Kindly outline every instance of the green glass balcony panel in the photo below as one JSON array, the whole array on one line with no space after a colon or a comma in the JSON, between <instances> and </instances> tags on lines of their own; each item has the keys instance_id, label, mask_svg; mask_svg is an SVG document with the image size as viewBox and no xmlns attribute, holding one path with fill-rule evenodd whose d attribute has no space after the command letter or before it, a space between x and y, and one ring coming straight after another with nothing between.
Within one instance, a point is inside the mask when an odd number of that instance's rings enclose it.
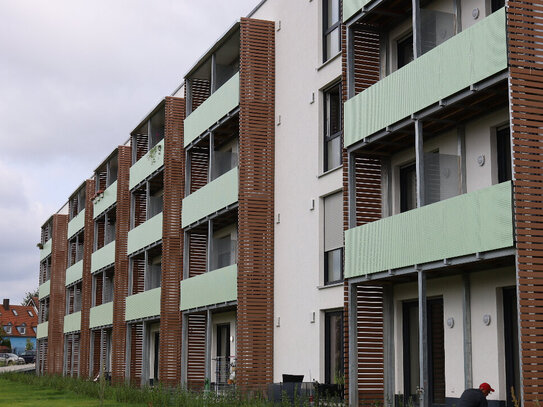
<instances>
[{"instance_id":1,"label":"green glass balcony panel","mask_svg":"<svg viewBox=\"0 0 543 407\"><path fill-rule=\"evenodd\" d=\"M162 167L164 162L164 140L163 139L134 164L130 167L129 182L129 189L131 189L155 171Z\"/></svg>"},{"instance_id":2,"label":"green glass balcony panel","mask_svg":"<svg viewBox=\"0 0 543 407\"><path fill-rule=\"evenodd\" d=\"M163 214L160 213L128 232L128 255L161 239L162 237L162 230Z\"/></svg>"},{"instance_id":3,"label":"green glass balcony panel","mask_svg":"<svg viewBox=\"0 0 543 407\"><path fill-rule=\"evenodd\" d=\"M182 281L181 282L180 310L185 310L209 305L222 303L230 301L237 300L237 264L214 270Z\"/></svg>"},{"instance_id":4,"label":"green glass balcony panel","mask_svg":"<svg viewBox=\"0 0 543 407\"><path fill-rule=\"evenodd\" d=\"M152 317L160 315L161 295L161 288L159 287L154 289L126 297L125 321L129 321L144 318Z\"/></svg>"},{"instance_id":5,"label":"green glass balcony panel","mask_svg":"<svg viewBox=\"0 0 543 407\"><path fill-rule=\"evenodd\" d=\"M114 264L115 260L115 241L113 241L91 254L91 274L107 266Z\"/></svg>"},{"instance_id":6,"label":"green glass balcony panel","mask_svg":"<svg viewBox=\"0 0 543 407\"><path fill-rule=\"evenodd\" d=\"M64 334L73 332L80 331L81 327L81 311L66 315L65 314L64 321Z\"/></svg>"},{"instance_id":7,"label":"green glass balcony panel","mask_svg":"<svg viewBox=\"0 0 543 407\"><path fill-rule=\"evenodd\" d=\"M185 119L184 124L184 145L185 147L228 113L239 105L239 72L226 82Z\"/></svg>"},{"instance_id":8,"label":"green glass balcony panel","mask_svg":"<svg viewBox=\"0 0 543 407\"><path fill-rule=\"evenodd\" d=\"M40 300L50 295L50 279L39 286L39 298Z\"/></svg>"},{"instance_id":9,"label":"green glass balcony panel","mask_svg":"<svg viewBox=\"0 0 543 407\"><path fill-rule=\"evenodd\" d=\"M83 209L71 220L69 221L68 226L68 232L67 239L69 239L84 227L85 215L85 209Z\"/></svg>"},{"instance_id":10,"label":"green glass balcony panel","mask_svg":"<svg viewBox=\"0 0 543 407\"><path fill-rule=\"evenodd\" d=\"M93 307L90 310L89 328L92 329L98 327L106 326L108 325L112 325L113 321L113 302L109 302L107 303Z\"/></svg>"},{"instance_id":11,"label":"green glass balcony panel","mask_svg":"<svg viewBox=\"0 0 543 407\"><path fill-rule=\"evenodd\" d=\"M40 262L45 259L45 258L51 254L52 246L52 239L50 239L44 244L42 249L40 249Z\"/></svg>"},{"instance_id":12,"label":"green glass balcony panel","mask_svg":"<svg viewBox=\"0 0 543 407\"><path fill-rule=\"evenodd\" d=\"M47 321L37 325L36 339L40 339L48 337L48 321Z\"/></svg>"},{"instance_id":13,"label":"green glass balcony panel","mask_svg":"<svg viewBox=\"0 0 543 407\"><path fill-rule=\"evenodd\" d=\"M103 212L117 201L117 181L113 182L108 188L106 188L102 195L95 198L93 202L93 217L94 219L103 213Z\"/></svg>"},{"instance_id":14,"label":"green glass balcony panel","mask_svg":"<svg viewBox=\"0 0 543 407\"><path fill-rule=\"evenodd\" d=\"M82 279L83 267L83 261L81 260L69 267L66 271L65 285L67 286L81 279Z\"/></svg>"},{"instance_id":15,"label":"green glass balcony panel","mask_svg":"<svg viewBox=\"0 0 543 407\"><path fill-rule=\"evenodd\" d=\"M348 278L435 261L513 246L513 227L511 182L505 182L487 188L458 196L351 229L345 232L345 277Z\"/></svg>"},{"instance_id":16,"label":"green glass balcony panel","mask_svg":"<svg viewBox=\"0 0 543 407\"><path fill-rule=\"evenodd\" d=\"M343 21L345 22L348 20L370 2L372 0L343 0Z\"/></svg>"},{"instance_id":17,"label":"green glass balcony panel","mask_svg":"<svg viewBox=\"0 0 543 407\"><path fill-rule=\"evenodd\" d=\"M501 9L386 77L352 98L345 103L345 132L344 143L347 147L380 130L449 96L507 68L507 53L505 25L505 9Z\"/></svg>"},{"instance_id":18,"label":"green glass balcony panel","mask_svg":"<svg viewBox=\"0 0 543 407\"><path fill-rule=\"evenodd\" d=\"M238 167L235 167L190 195L183 200L182 207L182 226L183 228L200 219L238 201Z\"/></svg>"}]
</instances>

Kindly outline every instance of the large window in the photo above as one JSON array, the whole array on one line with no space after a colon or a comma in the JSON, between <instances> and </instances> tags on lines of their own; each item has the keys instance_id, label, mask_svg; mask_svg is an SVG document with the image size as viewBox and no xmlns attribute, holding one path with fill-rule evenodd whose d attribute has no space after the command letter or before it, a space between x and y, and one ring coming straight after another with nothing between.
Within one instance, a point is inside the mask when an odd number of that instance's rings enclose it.
<instances>
[{"instance_id":1,"label":"large window","mask_svg":"<svg viewBox=\"0 0 543 407\"><path fill-rule=\"evenodd\" d=\"M510 181L512 178L511 151L510 130L509 125L508 126L497 129L496 136L497 140L497 151L498 173L498 182Z\"/></svg>"},{"instance_id":2,"label":"large window","mask_svg":"<svg viewBox=\"0 0 543 407\"><path fill-rule=\"evenodd\" d=\"M341 86L339 82L323 92L324 98L324 110L323 114L324 120L324 170L325 172L340 166L342 150L341 145L341 136L342 132L341 121Z\"/></svg>"},{"instance_id":3,"label":"large window","mask_svg":"<svg viewBox=\"0 0 543 407\"><path fill-rule=\"evenodd\" d=\"M413 46L413 37L412 34L410 34L397 42L397 67L398 69L406 65L414 59Z\"/></svg>"},{"instance_id":4,"label":"large window","mask_svg":"<svg viewBox=\"0 0 543 407\"><path fill-rule=\"evenodd\" d=\"M343 335L343 312L339 311L334 312L327 312L325 315L325 382L328 384L344 384L344 367L343 354L344 350Z\"/></svg>"},{"instance_id":5,"label":"large window","mask_svg":"<svg viewBox=\"0 0 543 407\"><path fill-rule=\"evenodd\" d=\"M342 193L340 192L324 198L324 216L325 220L324 225L324 283L329 284L343 280L343 228Z\"/></svg>"},{"instance_id":6,"label":"large window","mask_svg":"<svg viewBox=\"0 0 543 407\"><path fill-rule=\"evenodd\" d=\"M325 62L337 54L338 54L341 48L340 21L340 0L323 0L323 62Z\"/></svg>"},{"instance_id":7,"label":"large window","mask_svg":"<svg viewBox=\"0 0 543 407\"><path fill-rule=\"evenodd\" d=\"M416 168L415 163L413 163L400 168L400 211L405 212L417 208L416 183Z\"/></svg>"}]
</instances>

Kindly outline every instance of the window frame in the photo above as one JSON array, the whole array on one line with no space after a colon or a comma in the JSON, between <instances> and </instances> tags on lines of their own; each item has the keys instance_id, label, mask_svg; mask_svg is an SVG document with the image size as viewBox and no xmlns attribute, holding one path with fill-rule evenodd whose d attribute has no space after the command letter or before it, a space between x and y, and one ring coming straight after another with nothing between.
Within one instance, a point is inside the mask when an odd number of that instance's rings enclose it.
<instances>
[{"instance_id":1,"label":"window frame","mask_svg":"<svg viewBox=\"0 0 543 407\"><path fill-rule=\"evenodd\" d=\"M336 167L329 167L328 163L329 161L327 144L339 137L342 137L343 133L343 126L341 125L343 116L342 89L342 82L339 80L322 90L323 100L323 116L322 120L323 124L323 172L331 171L336 168L341 167L343 161L341 140L340 139L339 160L339 165ZM330 96L337 86L339 105L338 109L339 115L339 130L332 134L330 134L330 121L331 123L330 114L331 110L329 107Z\"/></svg>"},{"instance_id":2,"label":"window frame","mask_svg":"<svg viewBox=\"0 0 543 407\"><path fill-rule=\"evenodd\" d=\"M324 63L333 58L336 55L327 55L329 50L327 48L327 36L331 34L335 29L338 29L338 49L341 53L341 20L342 0L322 0L322 13L323 17L322 34L322 49L323 55L322 62ZM338 1L338 20L329 27L328 26L328 7L329 1Z\"/></svg>"},{"instance_id":3,"label":"window frame","mask_svg":"<svg viewBox=\"0 0 543 407\"><path fill-rule=\"evenodd\" d=\"M331 370L331 354L332 346L330 338L331 328L331 321L332 317L338 317L341 322L340 336L341 344L341 348L342 350L345 344L344 331L344 314L342 310L331 310L329 311L325 311L324 331L324 340L325 344L324 349L325 378L324 383L328 384L332 384ZM345 375L345 362L344 355L342 351L339 352L343 371L343 375Z\"/></svg>"}]
</instances>

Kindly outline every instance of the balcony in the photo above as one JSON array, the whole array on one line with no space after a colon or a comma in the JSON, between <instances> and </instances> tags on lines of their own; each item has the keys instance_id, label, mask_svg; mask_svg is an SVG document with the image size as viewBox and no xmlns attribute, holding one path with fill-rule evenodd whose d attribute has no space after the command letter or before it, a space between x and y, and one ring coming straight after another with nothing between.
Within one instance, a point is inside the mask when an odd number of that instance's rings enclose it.
<instances>
[{"instance_id":1,"label":"balcony","mask_svg":"<svg viewBox=\"0 0 543 407\"><path fill-rule=\"evenodd\" d=\"M83 265L83 261L81 260L69 267L66 271L65 285L67 286L81 279L82 279Z\"/></svg>"},{"instance_id":2,"label":"balcony","mask_svg":"<svg viewBox=\"0 0 543 407\"><path fill-rule=\"evenodd\" d=\"M129 255L145 247L162 239L162 232L163 214L160 213L128 232L128 255Z\"/></svg>"},{"instance_id":3,"label":"balcony","mask_svg":"<svg viewBox=\"0 0 543 407\"><path fill-rule=\"evenodd\" d=\"M72 237L79 231L84 227L85 215L85 209L82 209L68 224L68 230L67 239L70 239Z\"/></svg>"},{"instance_id":4,"label":"balcony","mask_svg":"<svg viewBox=\"0 0 543 407\"><path fill-rule=\"evenodd\" d=\"M40 285L39 290L39 298L40 300L50 295L50 280L49 280Z\"/></svg>"},{"instance_id":5,"label":"balcony","mask_svg":"<svg viewBox=\"0 0 543 407\"><path fill-rule=\"evenodd\" d=\"M38 326L37 327L36 339L40 339L48 337L48 321L36 325Z\"/></svg>"},{"instance_id":6,"label":"balcony","mask_svg":"<svg viewBox=\"0 0 543 407\"><path fill-rule=\"evenodd\" d=\"M115 240L100 249L92 253L91 260L91 274L101 269L114 263L115 261Z\"/></svg>"},{"instance_id":7,"label":"balcony","mask_svg":"<svg viewBox=\"0 0 543 407\"><path fill-rule=\"evenodd\" d=\"M90 308L90 317L89 328L92 329L105 326L112 325L113 321L113 302L109 302L98 306Z\"/></svg>"},{"instance_id":8,"label":"balcony","mask_svg":"<svg viewBox=\"0 0 543 407\"><path fill-rule=\"evenodd\" d=\"M201 188L184 199L182 205L183 209L182 214L182 226L183 228L213 213L237 202L238 200L238 167L236 167Z\"/></svg>"},{"instance_id":9,"label":"balcony","mask_svg":"<svg viewBox=\"0 0 543 407\"><path fill-rule=\"evenodd\" d=\"M81 311L64 316L64 332L65 334L73 332L80 331L81 327Z\"/></svg>"},{"instance_id":10,"label":"balcony","mask_svg":"<svg viewBox=\"0 0 543 407\"><path fill-rule=\"evenodd\" d=\"M95 198L93 202L93 218L95 219L100 215L108 208L116 202L117 198L117 180L110 185L110 186L105 189L103 193Z\"/></svg>"},{"instance_id":11,"label":"balcony","mask_svg":"<svg viewBox=\"0 0 543 407\"><path fill-rule=\"evenodd\" d=\"M126 297L126 301L125 320L128 321L151 317L160 315L161 297L161 287Z\"/></svg>"},{"instance_id":12,"label":"balcony","mask_svg":"<svg viewBox=\"0 0 543 407\"><path fill-rule=\"evenodd\" d=\"M40 262L50 255L52 250L52 239L48 239L40 250Z\"/></svg>"},{"instance_id":13,"label":"balcony","mask_svg":"<svg viewBox=\"0 0 543 407\"><path fill-rule=\"evenodd\" d=\"M461 195L348 230L345 234L345 277L350 278L420 264L513 246L512 189L511 182L505 182L481 190Z\"/></svg>"},{"instance_id":14,"label":"balcony","mask_svg":"<svg viewBox=\"0 0 543 407\"><path fill-rule=\"evenodd\" d=\"M206 273L181 281L180 310L185 310L209 305L222 303L237 300L237 264L229 266Z\"/></svg>"},{"instance_id":15,"label":"balcony","mask_svg":"<svg viewBox=\"0 0 543 407\"><path fill-rule=\"evenodd\" d=\"M153 147L130 168L130 172L129 189L132 189L151 174L163 166L164 160L164 140L162 140Z\"/></svg>"},{"instance_id":16,"label":"balcony","mask_svg":"<svg viewBox=\"0 0 543 407\"><path fill-rule=\"evenodd\" d=\"M239 105L239 71L226 82L216 91L212 94L195 110L184 120L184 147L188 145L195 139L231 111Z\"/></svg>"},{"instance_id":17,"label":"balcony","mask_svg":"<svg viewBox=\"0 0 543 407\"><path fill-rule=\"evenodd\" d=\"M373 85L345 103L344 118L345 116L344 145L348 147L370 135L391 125L447 97L508 68L505 23L505 9L501 9L478 23L451 38Z\"/></svg>"}]
</instances>

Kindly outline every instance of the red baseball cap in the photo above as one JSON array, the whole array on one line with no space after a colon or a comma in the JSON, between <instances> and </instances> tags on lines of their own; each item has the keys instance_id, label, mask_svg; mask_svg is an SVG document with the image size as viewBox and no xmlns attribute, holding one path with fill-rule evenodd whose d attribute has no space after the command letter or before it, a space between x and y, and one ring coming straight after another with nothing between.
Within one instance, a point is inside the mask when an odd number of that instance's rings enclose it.
<instances>
[{"instance_id":1,"label":"red baseball cap","mask_svg":"<svg viewBox=\"0 0 543 407\"><path fill-rule=\"evenodd\" d=\"M485 390L489 392L493 392L495 391L488 383L484 382L485 383L481 383L479 387L480 390Z\"/></svg>"}]
</instances>

